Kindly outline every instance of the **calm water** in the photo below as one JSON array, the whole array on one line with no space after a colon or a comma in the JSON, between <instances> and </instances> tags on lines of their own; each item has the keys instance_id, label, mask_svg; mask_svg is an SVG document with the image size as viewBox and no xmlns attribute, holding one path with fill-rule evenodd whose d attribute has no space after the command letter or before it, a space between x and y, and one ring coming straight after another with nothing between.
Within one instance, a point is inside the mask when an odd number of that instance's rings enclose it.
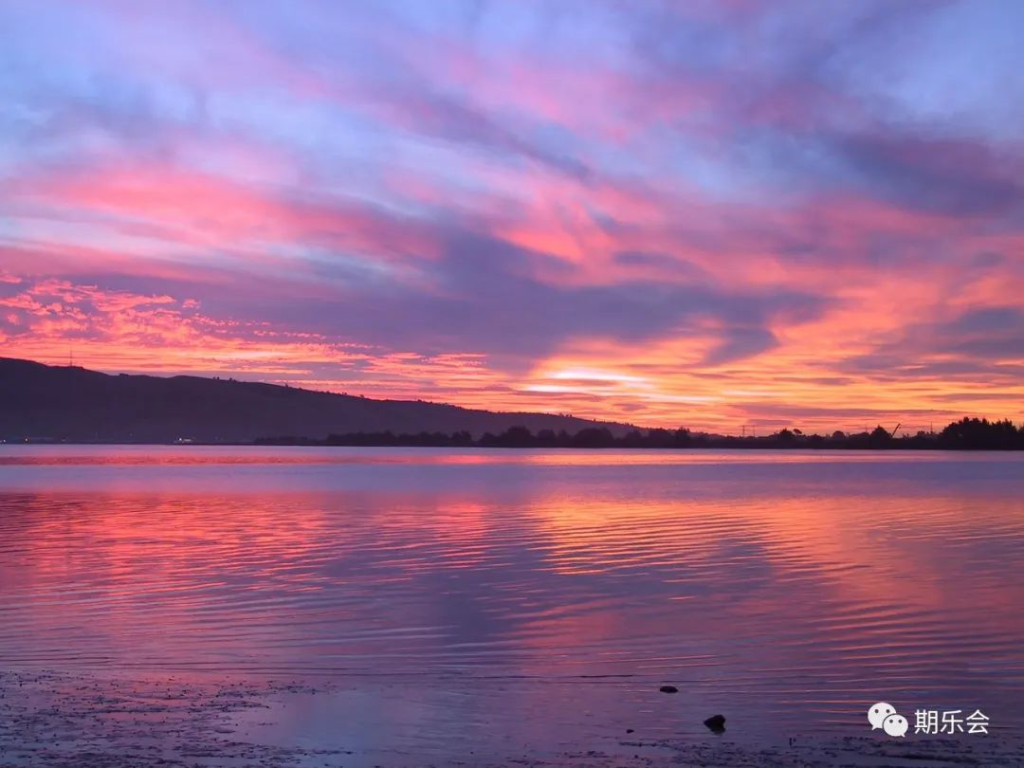
<instances>
[{"instance_id":1,"label":"calm water","mask_svg":"<svg viewBox=\"0 0 1024 768\"><path fill-rule=\"evenodd\" d=\"M701 732L703 716L725 711L732 733L756 737L805 733L863 735L866 705L883 698L911 715L915 708L983 709L997 728L1020 729L1024 713L1024 456L1001 454L637 452L488 452L400 449L91 448L0 446L0 658L4 667L151 674L279 675L333 680L340 689L314 704L280 701L268 738L330 739L342 719L361 740L415 751L485 734L517 743L581 743L608 727L646 727L649 733ZM665 681L681 689L674 698L656 692Z\"/></svg>"}]
</instances>

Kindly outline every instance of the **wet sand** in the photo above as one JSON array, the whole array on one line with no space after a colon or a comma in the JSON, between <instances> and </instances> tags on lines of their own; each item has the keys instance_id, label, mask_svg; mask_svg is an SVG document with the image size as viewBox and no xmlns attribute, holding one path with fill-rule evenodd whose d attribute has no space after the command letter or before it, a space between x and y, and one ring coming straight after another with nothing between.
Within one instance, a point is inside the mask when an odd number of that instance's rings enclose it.
<instances>
[{"instance_id":1,"label":"wet sand","mask_svg":"<svg viewBox=\"0 0 1024 768\"><path fill-rule=\"evenodd\" d=\"M740 768L758 766L790 766L802 768L908 766L1024 766L1024 744L1003 734L982 738L888 740L864 737L807 740L798 738L792 744L762 748L737 745L724 739L697 742L691 738L649 740L622 732L615 751L564 752L557 754L501 753L500 741L479 744L461 759L425 755L407 756L381 755L356 748L321 748L314 744L263 743L251 725L274 717L271 703L277 696L310 697L330 693L331 684L307 685L278 679L259 682L189 681L173 676L145 680L43 672L0 673L0 768L146 768L169 767L194 768L311 768L427 766L511 766L541 768L655 768L659 766L691 766L705 768Z\"/></svg>"}]
</instances>

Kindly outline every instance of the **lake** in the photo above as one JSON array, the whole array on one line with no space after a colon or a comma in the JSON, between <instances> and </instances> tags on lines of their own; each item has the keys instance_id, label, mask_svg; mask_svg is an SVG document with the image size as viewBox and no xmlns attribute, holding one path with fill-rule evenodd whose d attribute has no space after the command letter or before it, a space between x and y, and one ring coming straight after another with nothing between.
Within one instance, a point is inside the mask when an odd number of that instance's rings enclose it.
<instances>
[{"instance_id":1,"label":"lake","mask_svg":"<svg viewBox=\"0 0 1024 768\"><path fill-rule=\"evenodd\" d=\"M914 724L915 709L984 711L994 736L1020 729L1024 717L1024 454L653 451L488 451L423 449L25 446L0 446L0 659L5 670L47 669L106 676L292 680L330 685L320 697L282 691L257 713L238 715L234 725L256 741L356 745L375 762L449 756L482 743L495 754L613 743L627 727L647 735L710 738L701 720L719 711L727 716L727 738L763 743L799 736L867 736L865 712L876 701L890 702ZM679 694L659 693L663 684L678 686Z\"/></svg>"}]
</instances>

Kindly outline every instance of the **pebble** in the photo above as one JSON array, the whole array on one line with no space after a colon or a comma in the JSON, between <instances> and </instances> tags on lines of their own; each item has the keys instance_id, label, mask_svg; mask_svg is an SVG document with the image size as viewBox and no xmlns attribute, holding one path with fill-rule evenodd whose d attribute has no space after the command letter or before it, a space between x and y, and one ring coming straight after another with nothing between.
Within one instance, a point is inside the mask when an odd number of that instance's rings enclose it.
<instances>
[{"instance_id":1,"label":"pebble","mask_svg":"<svg viewBox=\"0 0 1024 768\"><path fill-rule=\"evenodd\" d=\"M704 725L712 731L716 733L720 733L725 731L725 724L726 720L724 716L720 714L716 714L704 720Z\"/></svg>"}]
</instances>

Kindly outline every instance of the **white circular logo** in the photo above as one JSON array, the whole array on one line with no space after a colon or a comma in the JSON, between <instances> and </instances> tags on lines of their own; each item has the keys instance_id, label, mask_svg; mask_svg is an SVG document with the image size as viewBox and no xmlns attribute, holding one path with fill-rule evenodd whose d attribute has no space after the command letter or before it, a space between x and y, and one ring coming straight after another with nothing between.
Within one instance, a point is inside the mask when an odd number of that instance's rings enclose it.
<instances>
[{"instance_id":1,"label":"white circular logo","mask_svg":"<svg viewBox=\"0 0 1024 768\"><path fill-rule=\"evenodd\" d=\"M897 714L895 708L890 704L883 702L878 702L869 709L867 715L869 722L872 726L872 730L876 730L883 727L885 719L891 715Z\"/></svg>"},{"instance_id":2,"label":"white circular logo","mask_svg":"<svg viewBox=\"0 0 1024 768\"><path fill-rule=\"evenodd\" d=\"M883 725L883 729L889 736L898 737L904 737L908 729L908 722L906 718L901 715L894 713L885 718Z\"/></svg>"}]
</instances>

